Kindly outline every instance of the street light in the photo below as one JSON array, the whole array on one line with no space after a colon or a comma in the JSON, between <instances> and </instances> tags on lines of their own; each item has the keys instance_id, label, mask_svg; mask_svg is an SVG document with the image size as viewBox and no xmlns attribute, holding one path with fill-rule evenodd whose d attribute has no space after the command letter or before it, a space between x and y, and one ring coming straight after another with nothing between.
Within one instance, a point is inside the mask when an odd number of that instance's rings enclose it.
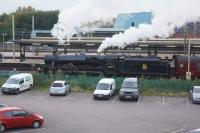
<instances>
[{"instance_id":1,"label":"street light","mask_svg":"<svg viewBox=\"0 0 200 133\"><path fill-rule=\"evenodd\" d=\"M189 40L188 47L188 71L186 73L186 78L187 80L191 80L191 73L190 68L190 64L191 56L190 58L191 52L191 40Z\"/></svg>"},{"instance_id":2,"label":"street light","mask_svg":"<svg viewBox=\"0 0 200 133\"><path fill-rule=\"evenodd\" d=\"M24 39L24 31L22 31L22 34L21 39Z\"/></svg>"},{"instance_id":3,"label":"street light","mask_svg":"<svg viewBox=\"0 0 200 133\"><path fill-rule=\"evenodd\" d=\"M3 60L4 58L4 49L5 41L5 37L7 34L6 33L2 33L3 39Z\"/></svg>"}]
</instances>

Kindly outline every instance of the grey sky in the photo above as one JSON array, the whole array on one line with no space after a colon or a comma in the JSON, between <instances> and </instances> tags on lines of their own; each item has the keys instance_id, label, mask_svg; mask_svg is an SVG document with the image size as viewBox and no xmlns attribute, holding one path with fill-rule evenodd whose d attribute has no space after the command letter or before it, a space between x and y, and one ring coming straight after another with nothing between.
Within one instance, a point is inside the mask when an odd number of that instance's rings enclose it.
<instances>
[{"instance_id":1,"label":"grey sky","mask_svg":"<svg viewBox=\"0 0 200 133\"><path fill-rule=\"evenodd\" d=\"M20 6L32 6L37 9L44 10L61 10L61 11L68 8L72 7L80 1L82 0L0 0L0 14L5 13L3 12L8 13L13 12ZM153 6L159 6L160 2L164 3L167 5L165 6L170 5L171 2L173 2L173 0L160 0L159 2L154 0L146 0L148 1L142 0L134 0L135 4L133 6L133 10L135 7L136 11L138 8L139 12L141 9L145 9L148 10ZM86 1L88 0L84 0Z\"/></svg>"},{"instance_id":2,"label":"grey sky","mask_svg":"<svg viewBox=\"0 0 200 133\"><path fill-rule=\"evenodd\" d=\"M0 0L0 14L5 13L3 12L8 13L13 12L20 6L30 6L28 5L32 6L37 9L46 10L56 10L58 9L62 11L64 9L72 7L72 6L80 1L81 0Z\"/></svg>"}]
</instances>

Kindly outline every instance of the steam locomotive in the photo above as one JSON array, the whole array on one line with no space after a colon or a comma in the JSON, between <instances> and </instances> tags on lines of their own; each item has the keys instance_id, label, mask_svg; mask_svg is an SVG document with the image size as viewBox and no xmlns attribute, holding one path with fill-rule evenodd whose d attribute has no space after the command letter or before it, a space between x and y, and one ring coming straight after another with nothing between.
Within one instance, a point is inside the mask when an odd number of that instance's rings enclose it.
<instances>
[{"instance_id":1,"label":"steam locomotive","mask_svg":"<svg viewBox=\"0 0 200 133\"><path fill-rule=\"evenodd\" d=\"M78 73L82 73L86 74L90 73L95 74L103 74L107 76L133 76L156 77L185 77L185 75L188 70L188 58L184 56L177 56L172 60L163 60L158 57L154 56L150 56L146 57L142 56L136 56L102 55L49 55L45 57L44 62L45 62L44 71L45 72L53 71L53 73L54 73L59 70L69 74ZM190 69L193 78L200 78L200 57L194 56L192 56L190 60Z\"/></svg>"}]
</instances>

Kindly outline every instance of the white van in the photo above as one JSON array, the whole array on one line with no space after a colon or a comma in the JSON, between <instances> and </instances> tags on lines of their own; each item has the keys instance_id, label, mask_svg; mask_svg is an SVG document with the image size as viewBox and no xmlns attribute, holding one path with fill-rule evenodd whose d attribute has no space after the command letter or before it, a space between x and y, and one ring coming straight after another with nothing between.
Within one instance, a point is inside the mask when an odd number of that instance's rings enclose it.
<instances>
[{"instance_id":1,"label":"white van","mask_svg":"<svg viewBox=\"0 0 200 133\"><path fill-rule=\"evenodd\" d=\"M105 78L101 79L98 83L94 92L93 93L93 98L96 99L100 98L104 99L108 99L109 100L111 96L113 96L115 92L116 88L116 86L115 79L111 78Z\"/></svg>"},{"instance_id":2,"label":"white van","mask_svg":"<svg viewBox=\"0 0 200 133\"><path fill-rule=\"evenodd\" d=\"M22 91L29 89L32 89L33 83L33 78L31 74L25 73L20 73L22 74L17 74L10 77L2 86L1 90L3 94L6 93L11 93L18 94Z\"/></svg>"}]
</instances>

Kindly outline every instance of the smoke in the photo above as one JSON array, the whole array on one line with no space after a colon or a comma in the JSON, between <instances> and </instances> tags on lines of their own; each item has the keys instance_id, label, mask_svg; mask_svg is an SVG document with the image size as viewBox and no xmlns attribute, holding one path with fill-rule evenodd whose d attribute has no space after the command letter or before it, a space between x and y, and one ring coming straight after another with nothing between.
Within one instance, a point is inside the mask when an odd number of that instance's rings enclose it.
<instances>
[{"instance_id":1,"label":"smoke","mask_svg":"<svg viewBox=\"0 0 200 133\"><path fill-rule=\"evenodd\" d=\"M115 35L111 38L106 38L102 43L97 52L101 52L105 49L109 47L116 47L123 48L128 45L133 44L140 39L153 38L154 36L167 37L174 32L174 29L182 26L188 22L195 21L199 18L200 14L200 7L199 9L200 1L198 0L161 0L157 1L153 0L109 0L105 1L99 0L80 0L74 7L65 10L59 14L59 19L57 24L55 24L51 34L59 39L60 43L64 43L63 38L67 36L69 38L74 35L77 31L77 29L81 27L83 23L92 22L98 20L109 21L120 13L132 13L137 12L152 11L153 17L152 24L141 24L138 28L132 27L127 30L123 33Z\"/></svg>"},{"instance_id":2,"label":"smoke","mask_svg":"<svg viewBox=\"0 0 200 133\"><path fill-rule=\"evenodd\" d=\"M200 16L200 9L199 7L200 1L196 0L173 0L172 2L171 0L171 4L169 7L162 4L161 3L159 7L156 7L152 8L153 16L152 24L142 24L137 28L132 27L127 30L123 33L117 34L115 35L111 38L107 38L103 41L98 50L98 52L101 52L105 49L111 47L116 47L123 48L127 46L128 45L132 44L140 39L151 38L156 37L154 36L165 37L169 37L170 35L174 33L175 28L179 28L183 26L185 24L189 22L194 22L198 20Z\"/></svg>"},{"instance_id":3,"label":"smoke","mask_svg":"<svg viewBox=\"0 0 200 133\"><path fill-rule=\"evenodd\" d=\"M84 27L86 28L81 27L83 23L93 22L97 20L100 20L106 22L111 22L113 18L117 16L118 13L123 12L131 12L130 7L133 3L132 1L128 0L110 0L106 1L98 0L80 0L79 4L78 2L73 8L67 9L63 11L59 14L59 18L58 23L54 25L54 27L51 32L53 36L58 38L61 44L65 42L63 40L65 36L70 37L74 35L79 27L86 31L90 31L96 26L88 27Z\"/></svg>"}]
</instances>

